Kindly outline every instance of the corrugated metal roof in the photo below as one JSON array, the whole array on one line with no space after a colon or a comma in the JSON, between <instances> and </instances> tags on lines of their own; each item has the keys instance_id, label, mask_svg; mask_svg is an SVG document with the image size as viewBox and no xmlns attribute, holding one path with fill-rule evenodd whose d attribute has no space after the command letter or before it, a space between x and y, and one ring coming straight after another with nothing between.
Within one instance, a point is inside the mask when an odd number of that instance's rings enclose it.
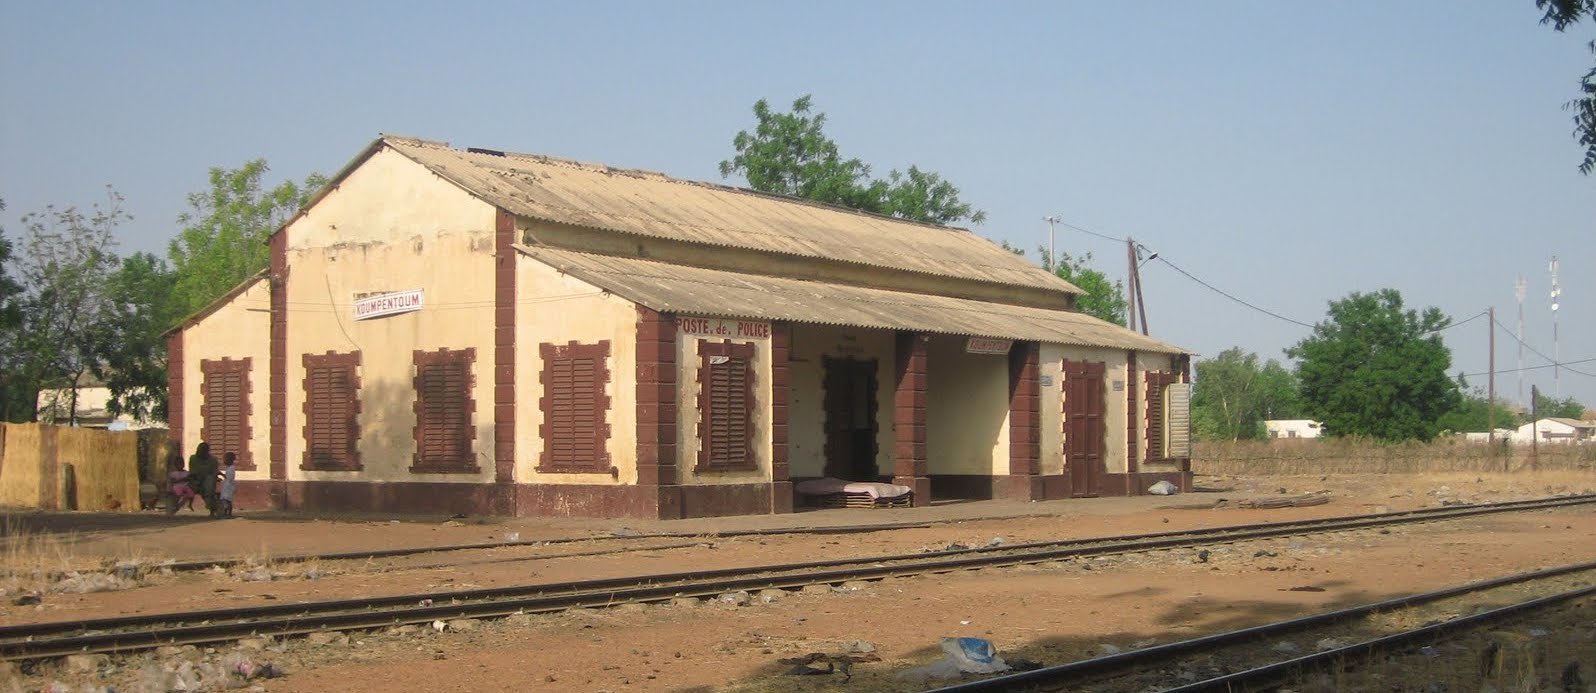
<instances>
[{"instance_id":1,"label":"corrugated metal roof","mask_svg":"<svg viewBox=\"0 0 1596 693\"><path fill-rule=\"evenodd\" d=\"M815 324L918 331L1167 353L1186 353L1182 349L1081 313L992 303L942 296L924 295L839 284L740 273L543 247L517 247L521 252L577 278L652 309L685 315L783 321Z\"/></svg>"},{"instance_id":2,"label":"corrugated metal roof","mask_svg":"<svg viewBox=\"0 0 1596 693\"><path fill-rule=\"evenodd\" d=\"M661 174L524 154L456 150L440 143L387 135L380 141L485 200L524 218L680 241L769 252L947 277L1079 294L1082 290L968 230L919 223L720 185L671 178Z\"/></svg>"}]
</instances>

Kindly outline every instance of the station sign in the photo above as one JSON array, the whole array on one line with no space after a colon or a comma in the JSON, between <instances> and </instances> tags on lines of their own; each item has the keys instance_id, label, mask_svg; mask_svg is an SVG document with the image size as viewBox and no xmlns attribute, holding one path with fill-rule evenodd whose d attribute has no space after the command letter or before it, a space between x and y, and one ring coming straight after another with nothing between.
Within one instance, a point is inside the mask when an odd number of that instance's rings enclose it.
<instances>
[{"instance_id":1,"label":"station sign","mask_svg":"<svg viewBox=\"0 0 1596 693\"><path fill-rule=\"evenodd\" d=\"M735 339L768 339L771 335L771 324L766 322L709 318L682 317L677 319L679 332L686 335Z\"/></svg>"},{"instance_id":2,"label":"station sign","mask_svg":"<svg viewBox=\"0 0 1596 693\"><path fill-rule=\"evenodd\" d=\"M973 354L1007 355L1012 348L1013 340L976 337L969 337L966 344L966 352Z\"/></svg>"},{"instance_id":3,"label":"station sign","mask_svg":"<svg viewBox=\"0 0 1596 693\"><path fill-rule=\"evenodd\" d=\"M386 293L360 298L354 302L354 320L364 320L391 315L418 311L423 308L423 289Z\"/></svg>"}]
</instances>

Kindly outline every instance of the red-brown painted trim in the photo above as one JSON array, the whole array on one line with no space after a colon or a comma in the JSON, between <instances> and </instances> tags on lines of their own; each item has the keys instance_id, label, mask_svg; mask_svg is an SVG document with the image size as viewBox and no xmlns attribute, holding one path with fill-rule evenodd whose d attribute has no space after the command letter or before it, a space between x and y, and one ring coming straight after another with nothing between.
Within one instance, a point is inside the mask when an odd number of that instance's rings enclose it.
<instances>
[{"instance_id":1,"label":"red-brown painted trim","mask_svg":"<svg viewBox=\"0 0 1596 693\"><path fill-rule=\"evenodd\" d=\"M290 272L286 254L287 232L280 231L269 238L270 255L268 279L270 288L269 380L269 479L284 481L287 477L286 441L287 435L286 417L287 405L287 344L288 316L287 295ZM282 507L283 499L278 495L275 507Z\"/></svg>"},{"instance_id":2,"label":"red-brown painted trim","mask_svg":"<svg viewBox=\"0 0 1596 693\"><path fill-rule=\"evenodd\" d=\"M735 343L730 340L715 342L699 339L697 343L700 365L698 369L698 398L699 420L697 429L699 445L697 464L694 469L695 473L756 470L758 465L753 443L758 426L756 391L756 345L750 342ZM744 458L739 463L713 459L710 440L713 418L710 383L713 375L713 359L717 356L744 360L745 374L743 386L744 404L744 438L741 443Z\"/></svg>"},{"instance_id":3,"label":"red-brown painted trim","mask_svg":"<svg viewBox=\"0 0 1596 693\"><path fill-rule=\"evenodd\" d=\"M360 429L358 417L362 407L360 396L362 382L360 372L362 357L360 351L339 353L328 350L325 354L302 354L302 363L305 373L302 384L304 424L302 428L304 447L300 469L305 470L355 472L361 471L363 466L359 449ZM346 404L343 423L346 427L346 448L341 459L331 464L317 463L313 456L312 443L314 439L312 401L313 371L319 368L339 368L347 370L353 391L352 396Z\"/></svg>"},{"instance_id":4,"label":"red-brown painted trim","mask_svg":"<svg viewBox=\"0 0 1596 693\"><path fill-rule=\"evenodd\" d=\"M495 481L499 483L514 483L516 437L515 422L516 387L515 342L517 298L516 285L516 264L518 256L513 247L516 241L515 216L500 207L496 212L495 235L495 332L494 355L494 439Z\"/></svg>"},{"instance_id":5,"label":"red-brown painted trim","mask_svg":"<svg viewBox=\"0 0 1596 693\"><path fill-rule=\"evenodd\" d=\"M538 431L545 445L537 470L546 473L608 473L618 476L618 470L612 466L607 447L611 429L607 419L612 403L606 391L611 378L608 360L611 352L609 340L604 340L594 344L582 344L572 341L565 345L542 343L539 347L543 367L540 372L541 396L537 402L544 419ZM596 363L591 391L584 394L592 399L595 419L594 439L588 443L589 460L586 464L558 465L552 458L551 438L554 434L548 422L557 404L550 395L551 368L556 361L564 358L590 358ZM572 393L573 398L584 393Z\"/></svg>"},{"instance_id":6,"label":"red-brown painted trim","mask_svg":"<svg viewBox=\"0 0 1596 693\"><path fill-rule=\"evenodd\" d=\"M413 463L409 470L414 473L457 474L474 474L480 471L475 452L475 422L476 402L474 396L476 385L474 366L476 355L475 346L460 350L442 348L432 352L413 350L413 387L415 395L413 408L417 422L413 428L413 436L416 448L413 458ZM464 407L466 414L460 433L466 441L466 447L460 460L442 461L424 459L423 455L422 396L421 370L424 365L440 364L455 360L463 361L465 393Z\"/></svg>"},{"instance_id":7,"label":"red-brown painted trim","mask_svg":"<svg viewBox=\"0 0 1596 693\"><path fill-rule=\"evenodd\" d=\"M252 435L253 393L252 358L248 357L237 360L224 357L219 360L202 359L200 363L202 376L201 392L201 441L211 442L213 449L219 446L212 441L217 432L212 428L210 392L213 377L225 374L238 374L241 380L240 433L240 450L217 449L216 455L228 452L236 453L236 469L243 471L256 470L251 443Z\"/></svg>"},{"instance_id":8,"label":"red-brown painted trim","mask_svg":"<svg viewBox=\"0 0 1596 693\"><path fill-rule=\"evenodd\" d=\"M1004 497L1014 500L1040 500L1043 489L1039 479L1034 479L1040 472L1040 418L1039 343L1032 341L1016 341L1011 349L1009 356L1009 422L1010 450L1009 475L1016 478L1006 483Z\"/></svg>"},{"instance_id":9,"label":"red-brown painted trim","mask_svg":"<svg viewBox=\"0 0 1596 693\"><path fill-rule=\"evenodd\" d=\"M637 304L636 400L638 485L650 488L642 492L651 506L650 516L664 519L681 517L682 508L677 475L678 444L677 433L678 410L677 327L674 314L658 312Z\"/></svg>"},{"instance_id":10,"label":"red-brown painted trim","mask_svg":"<svg viewBox=\"0 0 1596 693\"><path fill-rule=\"evenodd\" d=\"M794 500L789 464L789 375L791 328L789 323L777 322L772 324L771 357L771 465L772 477L770 513L792 513Z\"/></svg>"},{"instance_id":11,"label":"red-brown painted trim","mask_svg":"<svg viewBox=\"0 0 1596 693\"><path fill-rule=\"evenodd\" d=\"M1138 471L1139 450L1138 421L1140 416L1139 397L1139 374L1137 362L1137 356L1135 351L1127 351L1127 375L1126 390L1127 404L1126 415L1127 437L1127 473L1133 475Z\"/></svg>"},{"instance_id":12,"label":"red-brown painted trim","mask_svg":"<svg viewBox=\"0 0 1596 693\"><path fill-rule=\"evenodd\" d=\"M1180 375L1179 383L1191 383L1191 354L1181 354L1177 359L1177 364ZM1187 456L1177 460L1182 472L1190 472L1191 464L1191 458ZM1194 440L1194 431L1188 429L1187 434L1189 441ZM1187 416L1189 428L1191 423L1190 413L1188 409Z\"/></svg>"},{"instance_id":13,"label":"red-brown painted trim","mask_svg":"<svg viewBox=\"0 0 1596 693\"><path fill-rule=\"evenodd\" d=\"M179 450L183 449L185 390L183 330L176 330L169 334L167 340L168 393L167 417L169 437L174 443L174 448Z\"/></svg>"},{"instance_id":14,"label":"red-brown painted trim","mask_svg":"<svg viewBox=\"0 0 1596 693\"><path fill-rule=\"evenodd\" d=\"M895 439L893 483L910 487L914 492L914 505L919 506L930 505L931 487L927 472L927 369L929 336L919 333L902 331L895 334L894 432Z\"/></svg>"}]
</instances>

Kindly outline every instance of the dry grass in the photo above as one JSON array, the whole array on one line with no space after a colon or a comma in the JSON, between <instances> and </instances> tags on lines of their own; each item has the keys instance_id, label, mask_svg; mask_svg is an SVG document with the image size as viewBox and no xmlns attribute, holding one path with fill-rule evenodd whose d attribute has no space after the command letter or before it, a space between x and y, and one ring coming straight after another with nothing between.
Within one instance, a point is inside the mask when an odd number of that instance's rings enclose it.
<instances>
[{"instance_id":1,"label":"dry grass","mask_svg":"<svg viewBox=\"0 0 1596 693\"><path fill-rule=\"evenodd\" d=\"M1530 449L1519 446L1504 452L1487 444L1445 440L1428 443L1411 442L1386 444L1368 440L1341 438L1333 439L1215 442L1198 443L1193 452L1192 470L1198 474L1223 475L1390 474L1424 474L1442 472L1488 473L1495 472L1554 471L1596 474L1596 445L1574 445L1541 446L1538 455L1532 457Z\"/></svg>"}]
</instances>

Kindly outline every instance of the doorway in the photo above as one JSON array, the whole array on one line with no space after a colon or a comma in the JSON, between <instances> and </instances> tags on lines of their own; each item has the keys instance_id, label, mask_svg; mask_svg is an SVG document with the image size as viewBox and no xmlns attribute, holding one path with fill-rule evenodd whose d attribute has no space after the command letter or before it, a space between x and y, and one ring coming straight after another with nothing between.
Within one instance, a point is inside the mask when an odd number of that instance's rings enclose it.
<instances>
[{"instance_id":1,"label":"doorway","mask_svg":"<svg viewBox=\"0 0 1596 693\"><path fill-rule=\"evenodd\" d=\"M1094 497L1099 495L1106 471L1104 454L1106 445L1105 396L1105 363L1063 361L1064 403L1065 470L1069 477L1072 497Z\"/></svg>"},{"instance_id":2,"label":"doorway","mask_svg":"<svg viewBox=\"0 0 1596 693\"><path fill-rule=\"evenodd\" d=\"M877 481L879 476L877 468L877 420L878 400L877 360L841 359L826 357L823 361L824 383L825 476L852 481Z\"/></svg>"}]
</instances>

